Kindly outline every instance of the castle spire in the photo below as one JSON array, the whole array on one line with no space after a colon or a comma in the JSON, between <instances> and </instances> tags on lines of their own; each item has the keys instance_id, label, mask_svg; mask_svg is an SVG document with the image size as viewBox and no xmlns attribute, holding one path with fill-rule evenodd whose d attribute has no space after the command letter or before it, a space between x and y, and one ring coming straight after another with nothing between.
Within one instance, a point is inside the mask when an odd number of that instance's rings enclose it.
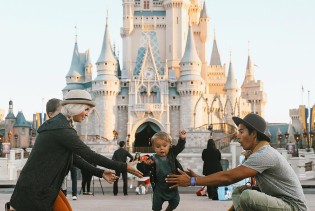
<instances>
[{"instance_id":1,"label":"castle spire","mask_svg":"<svg viewBox=\"0 0 315 211\"><path fill-rule=\"evenodd\" d=\"M231 55L231 51L230 53L230 60L228 74L226 83L224 89L227 90L231 90L239 88L237 86L237 80L235 78L234 72L232 66Z\"/></svg>"},{"instance_id":2,"label":"castle spire","mask_svg":"<svg viewBox=\"0 0 315 211\"><path fill-rule=\"evenodd\" d=\"M246 82L253 81L255 80L253 71L253 67L250 54L250 48L248 48L248 57L246 71L244 82L243 85Z\"/></svg>"},{"instance_id":3,"label":"castle spire","mask_svg":"<svg viewBox=\"0 0 315 211\"><path fill-rule=\"evenodd\" d=\"M108 28L108 15L107 13L106 22L106 26L103 41L103 43L100 55L97 61L97 63L108 62L116 62L116 59L113 52L111 47L110 36Z\"/></svg>"},{"instance_id":4,"label":"castle spire","mask_svg":"<svg viewBox=\"0 0 315 211\"><path fill-rule=\"evenodd\" d=\"M206 7L205 0L203 3L203 7L201 13L200 18L208 18Z\"/></svg>"},{"instance_id":5,"label":"castle spire","mask_svg":"<svg viewBox=\"0 0 315 211\"><path fill-rule=\"evenodd\" d=\"M75 74L81 73L81 69L80 58L78 47L77 40L75 40L75 46L74 44L73 54L72 58L71 65L68 72L66 77L70 76L69 77L74 75Z\"/></svg>"},{"instance_id":6,"label":"castle spire","mask_svg":"<svg viewBox=\"0 0 315 211\"><path fill-rule=\"evenodd\" d=\"M193 35L192 27L190 25L189 28L187 38L186 46L184 54L181 60L181 64L182 63L196 62L201 63L201 62L196 50L196 47Z\"/></svg>"},{"instance_id":7,"label":"castle spire","mask_svg":"<svg viewBox=\"0 0 315 211\"><path fill-rule=\"evenodd\" d=\"M5 119L15 119L15 116L13 112L13 102L11 99L9 102L9 110L7 116L6 115Z\"/></svg>"},{"instance_id":8,"label":"castle spire","mask_svg":"<svg viewBox=\"0 0 315 211\"><path fill-rule=\"evenodd\" d=\"M221 61L220 56L217 45L216 38L216 33L214 29L214 36L213 45L211 57L210 61L210 65L217 65L221 66Z\"/></svg>"}]
</instances>

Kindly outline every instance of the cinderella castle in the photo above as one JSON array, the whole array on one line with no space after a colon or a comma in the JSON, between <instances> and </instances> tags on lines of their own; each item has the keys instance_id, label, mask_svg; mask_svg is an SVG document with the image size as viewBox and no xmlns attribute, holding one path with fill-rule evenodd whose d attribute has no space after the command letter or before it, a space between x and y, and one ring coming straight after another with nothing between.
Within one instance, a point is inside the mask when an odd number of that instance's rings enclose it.
<instances>
[{"instance_id":1,"label":"cinderella castle","mask_svg":"<svg viewBox=\"0 0 315 211\"><path fill-rule=\"evenodd\" d=\"M83 89L89 91L96 102L96 107L90 115L88 121L77 128L79 134L87 140L99 139L104 140L127 140L128 146L149 146L152 135L158 131L166 131L176 140L181 129L197 130L202 127L215 124L228 124L233 125L231 117L236 116L244 117L248 113L253 112L263 115L266 102L266 95L263 89L263 82L255 80L252 61L250 55L248 56L241 87L238 87L234 73L231 58L228 65L222 63L215 35L211 38L208 32L210 19L208 15L205 2L201 3L197 0L122 0L123 16L123 24L120 30L122 41L122 61L120 62L110 40L110 34L108 16L106 20L105 31L101 50L95 65L97 76L92 76L93 65L91 60L89 51L79 52L77 40L75 41L71 65L66 76L66 85L62 91L64 96L68 91L75 89ZM209 40L213 42L211 55L206 55L206 45Z\"/></svg>"}]
</instances>

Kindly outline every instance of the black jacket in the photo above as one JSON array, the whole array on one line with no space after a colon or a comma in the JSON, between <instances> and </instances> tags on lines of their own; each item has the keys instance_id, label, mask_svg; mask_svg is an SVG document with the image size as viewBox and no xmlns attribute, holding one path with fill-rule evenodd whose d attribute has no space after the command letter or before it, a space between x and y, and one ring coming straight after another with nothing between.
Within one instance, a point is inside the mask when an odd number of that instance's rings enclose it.
<instances>
[{"instance_id":1,"label":"black jacket","mask_svg":"<svg viewBox=\"0 0 315 211\"><path fill-rule=\"evenodd\" d=\"M180 140L179 138L177 145L172 145L167 156L168 161L171 168L171 172L174 174L179 174L178 169L183 170L183 168L180 163L177 159L177 155L183 151L185 147L186 141L187 140ZM154 162L151 166L150 177L150 181L153 188L155 188L155 184L157 172L157 169L155 164ZM153 160L155 159L153 158L152 158Z\"/></svg>"},{"instance_id":2,"label":"black jacket","mask_svg":"<svg viewBox=\"0 0 315 211\"><path fill-rule=\"evenodd\" d=\"M92 168L86 161L111 169L123 171L127 171L127 165L124 163L113 161L105 157L94 152L80 140L75 130L72 128L64 115L60 114L45 122L38 130L38 135L35 144L27 161L19 177L10 201L12 207L13 207L18 211L47 211L52 210L53 205L60 189L63 181L69 170L74 160L76 166L80 168L90 168L94 175L101 177L103 170Z\"/></svg>"},{"instance_id":3,"label":"black jacket","mask_svg":"<svg viewBox=\"0 0 315 211\"><path fill-rule=\"evenodd\" d=\"M202 153L202 160L204 161L203 168L203 174L205 175L209 175L217 172L222 171L222 167L220 162L221 158L221 154L219 150L215 148L206 148L208 149L204 149Z\"/></svg>"}]
</instances>

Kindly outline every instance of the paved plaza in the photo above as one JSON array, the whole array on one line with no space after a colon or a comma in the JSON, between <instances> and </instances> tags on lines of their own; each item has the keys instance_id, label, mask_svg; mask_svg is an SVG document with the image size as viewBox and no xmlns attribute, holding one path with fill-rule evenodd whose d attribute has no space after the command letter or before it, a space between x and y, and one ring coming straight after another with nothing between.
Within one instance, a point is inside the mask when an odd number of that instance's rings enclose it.
<instances>
[{"instance_id":1,"label":"paved plaza","mask_svg":"<svg viewBox=\"0 0 315 211\"><path fill-rule=\"evenodd\" d=\"M117 196L113 196L112 191L112 186L102 181L103 191L104 189L104 196L103 194L98 181L96 179L95 184L95 195L79 195L78 200L74 201L71 198L71 188L68 186L68 198L74 211L101 210L126 211L124 210L133 211L146 211L151 210L151 193L144 195L137 195L133 189L128 189L128 196L124 196L122 193L122 187L119 185L119 192ZM208 197L200 196L196 196L195 192L199 187L188 187L186 188L180 188L180 192L181 202L176 210L181 211L190 211L195 209L202 210L225 211L229 208L232 203L231 201L213 201L208 199ZM305 191L308 204L310 211L315 211L315 188L306 188ZM2 204L1 210L3 210L5 202L9 200L13 190L13 188L0 188L0 205ZM315 185L314 180L305 182L306 185ZM163 209L165 209L168 203L164 203ZM79 180L77 184L81 184Z\"/></svg>"}]
</instances>

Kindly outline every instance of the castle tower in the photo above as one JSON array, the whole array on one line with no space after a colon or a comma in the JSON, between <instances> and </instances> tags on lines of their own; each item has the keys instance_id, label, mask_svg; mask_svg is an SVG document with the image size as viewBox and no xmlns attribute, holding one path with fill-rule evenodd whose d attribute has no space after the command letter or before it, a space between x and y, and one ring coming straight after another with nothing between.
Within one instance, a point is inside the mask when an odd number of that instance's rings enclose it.
<instances>
[{"instance_id":1,"label":"castle tower","mask_svg":"<svg viewBox=\"0 0 315 211\"><path fill-rule=\"evenodd\" d=\"M27 122L22 111L19 111L16 118L16 121L13 126L13 137L15 140L13 145L11 142L11 147L26 148L28 148L30 145L30 130L31 126L30 123Z\"/></svg>"},{"instance_id":2,"label":"castle tower","mask_svg":"<svg viewBox=\"0 0 315 211\"><path fill-rule=\"evenodd\" d=\"M132 61L132 42L131 35L134 29L134 7L135 3L134 0L123 0L123 26L121 27L120 34L122 38L123 50L124 48L122 57L123 61L122 69L124 70L121 77L122 79L126 79L131 77Z\"/></svg>"},{"instance_id":3,"label":"castle tower","mask_svg":"<svg viewBox=\"0 0 315 211\"><path fill-rule=\"evenodd\" d=\"M169 69L173 69L176 73L176 77L179 78L180 74L179 63L185 49L185 42L188 30L188 21L189 23L188 11L190 4L190 2L183 0L167 0L162 2L166 11L166 31L165 33L167 37L165 41L166 57L168 64Z\"/></svg>"},{"instance_id":4,"label":"castle tower","mask_svg":"<svg viewBox=\"0 0 315 211\"><path fill-rule=\"evenodd\" d=\"M15 116L13 112L13 102L11 99L9 102L9 110L7 116L5 118L5 133L4 140L8 140L8 134L9 132L13 133L13 126L16 120ZM12 139L11 142L13 141Z\"/></svg>"},{"instance_id":5,"label":"castle tower","mask_svg":"<svg viewBox=\"0 0 315 211\"><path fill-rule=\"evenodd\" d=\"M226 101L225 110L224 112L226 116L226 119L231 119L232 117L235 113L235 109L237 101L236 100L238 96L238 90L237 81L235 78L231 60L230 58L229 69L227 79L224 89L226 92Z\"/></svg>"},{"instance_id":6,"label":"castle tower","mask_svg":"<svg viewBox=\"0 0 315 211\"><path fill-rule=\"evenodd\" d=\"M206 76L207 88L207 93L212 94L225 94L224 87L227 79L226 76L226 67L225 63L224 65L221 64L221 60L219 52L217 45L216 36L215 31L214 33L214 37L212 51L210 60L210 64L208 67Z\"/></svg>"},{"instance_id":7,"label":"castle tower","mask_svg":"<svg viewBox=\"0 0 315 211\"><path fill-rule=\"evenodd\" d=\"M105 31L100 55L96 63L97 71L97 76L92 83L92 90L95 97L96 105L96 111L98 116L103 119L99 122L100 126L99 131L100 135L108 139L112 139L113 135L112 136L113 132L117 126L116 124L117 106L117 96L120 90L119 80L116 74L117 62L115 56L111 47L110 36L108 28L108 18L107 16Z\"/></svg>"},{"instance_id":8,"label":"castle tower","mask_svg":"<svg viewBox=\"0 0 315 211\"><path fill-rule=\"evenodd\" d=\"M85 68L85 81L83 82L87 83L92 81L92 67L93 69L90 57L90 52L91 51L87 50L85 52L85 58L86 56L85 61L86 59Z\"/></svg>"},{"instance_id":9,"label":"castle tower","mask_svg":"<svg viewBox=\"0 0 315 211\"><path fill-rule=\"evenodd\" d=\"M92 78L92 65L90 59L90 54L88 49L85 53L79 53L77 41L76 39L73 51L72 59L70 67L66 76L66 83L67 83L66 87L62 90L64 95L71 90L80 89L82 89L81 90L86 88L86 84L91 82Z\"/></svg>"},{"instance_id":10,"label":"castle tower","mask_svg":"<svg viewBox=\"0 0 315 211\"><path fill-rule=\"evenodd\" d=\"M190 26L188 31L187 42L184 54L180 63L181 71L181 75L178 82L178 91L181 98L180 103L180 127L181 129L196 127L194 126L202 124L202 116L201 107L196 109L195 108L197 102L200 97L204 92L205 88L205 83L201 76L201 62L196 51L195 40L194 42L192 27Z\"/></svg>"},{"instance_id":11,"label":"castle tower","mask_svg":"<svg viewBox=\"0 0 315 211\"><path fill-rule=\"evenodd\" d=\"M203 79L206 80L207 69L206 54L206 45L208 38L208 27L210 18L209 17L207 14L206 6L205 1L204 1L202 10L200 14L199 28L200 32L200 42L201 40L200 47L200 51L199 56L201 60L202 64L202 68L201 73Z\"/></svg>"},{"instance_id":12,"label":"castle tower","mask_svg":"<svg viewBox=\"0 0 315 211\"><path fill-rule=\"evenodd\" d=\"M266 94L263 90L263 82L259 80L257 81L256 81L254 76L253 65L252 63L250 53L248 56L246 71L245 76L243 83L241 87L241 97L242 97L248 100L251 104L251 112L256 113L263 116L264 114L264 110L267 98Z\"/></svg>"}]
</instances>

